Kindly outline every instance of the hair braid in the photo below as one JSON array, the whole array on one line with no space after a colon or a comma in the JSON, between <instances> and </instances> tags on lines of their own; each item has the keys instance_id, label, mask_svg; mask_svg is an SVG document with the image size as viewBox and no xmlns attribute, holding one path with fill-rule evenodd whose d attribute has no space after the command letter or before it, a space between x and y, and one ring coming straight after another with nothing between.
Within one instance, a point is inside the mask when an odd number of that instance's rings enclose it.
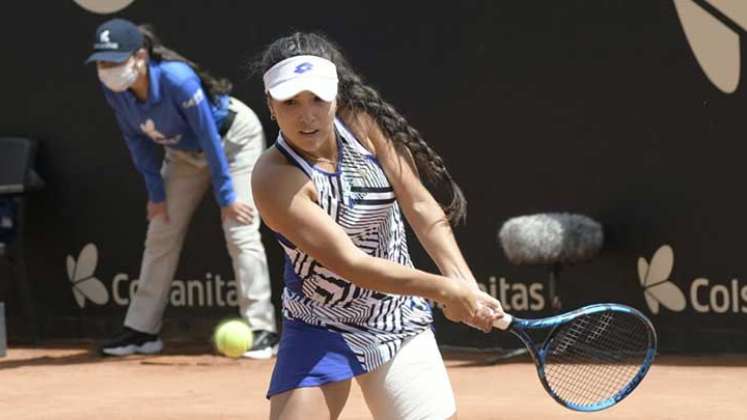
<instances>
[{"instance_id":1,"label":"hair braid","mask_svg":"<svg viewBox=\"0 0 747 420\"><path fill-rule=\"evenodd\" d=\"M403 146L409 150L415 161L419 173L423 175L427 181L438 186L445 186L450 189L451 200L449 204L444 207L450 221L454 224L465 221L466 213L466 200L461 189L448 171L442 158L425 140L417 129L411 126L406 119L373 88L365 83L346 65L338 66L338 76L340 80L340 87L338 97L338 104L343 109L350 109L355 113L364 112L370 115L378 124L383 133L398 147Z\"/></svg>"}]
</instances>

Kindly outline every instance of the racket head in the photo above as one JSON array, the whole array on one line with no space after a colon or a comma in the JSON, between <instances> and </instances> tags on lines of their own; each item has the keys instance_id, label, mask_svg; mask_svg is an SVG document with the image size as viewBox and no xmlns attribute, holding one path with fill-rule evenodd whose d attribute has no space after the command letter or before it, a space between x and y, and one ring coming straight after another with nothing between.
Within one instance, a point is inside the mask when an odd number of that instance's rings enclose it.
<instances>
[{"instance_id":1,"label":"racket head","mask_svg":"<svg viewBox=\"0 0 747 420\"><path fill-rule=\"evenodd\" d=\"M585 412L599 411L620 402L636 388L648 371L655 357L657 342L656 332L650 320L637 310L628 306L615 304L597 304L552 317L535 320L513 318L510 329L516 335L528 346L537 367L538 375L546 391L560 404L570 409ZM536 344L526 331L534 329L551 329L542 343Z\"/></svg>"}]
</instances>

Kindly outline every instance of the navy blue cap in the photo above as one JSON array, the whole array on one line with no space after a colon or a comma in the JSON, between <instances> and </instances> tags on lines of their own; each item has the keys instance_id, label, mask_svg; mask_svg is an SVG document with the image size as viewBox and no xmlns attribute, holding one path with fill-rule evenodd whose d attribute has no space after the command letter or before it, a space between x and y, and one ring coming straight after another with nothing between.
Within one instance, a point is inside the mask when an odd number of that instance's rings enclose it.
<instances>
[{"instance_id":1,"label":"navy blue cap","mask_svg":"<svg viewBox=\"0 0 747 420\"><path fill-rule=\"evenodd\" d=\"M100 25L97 29L93 46L94 51L87 59L85 63L96 61L101 61L121 63L128 59L135 51L143 46L143 36L135 24L127 20L115 18Z\"/></svg>"}]
</instances>

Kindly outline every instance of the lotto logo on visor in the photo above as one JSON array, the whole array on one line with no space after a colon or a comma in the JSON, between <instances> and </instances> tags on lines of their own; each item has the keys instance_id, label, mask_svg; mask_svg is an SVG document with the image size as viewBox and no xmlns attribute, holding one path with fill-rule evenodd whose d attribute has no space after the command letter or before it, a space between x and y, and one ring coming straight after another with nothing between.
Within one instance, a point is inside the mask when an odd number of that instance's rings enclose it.
<instances>
[{"instance_id":1,"label":"lotto logo on visor","mask_svg":"<svg viewBox=\"0 0 747 420\"><path fill-rule=\"evenodd\" d=\"M273 66L265 73L263 78L266 92L273 98L277 100L287 100L304 91L309 91L325 101L330 102L337 96L338 78L335 64L323 58L315 56L295 56L282 61Z\"/></svg>"},{"instance_id":2,"label":"lotto logo on visor","mask_svg":"<svg viewBox=\"0 0 747 420\"><path fill-rule=\"evenodd\" d=\"M313 67L314 66L310 63L306 62L301 64L300 64L296 67L295 72L300 74L312 69Z\"/></svg>"}]
</instances>

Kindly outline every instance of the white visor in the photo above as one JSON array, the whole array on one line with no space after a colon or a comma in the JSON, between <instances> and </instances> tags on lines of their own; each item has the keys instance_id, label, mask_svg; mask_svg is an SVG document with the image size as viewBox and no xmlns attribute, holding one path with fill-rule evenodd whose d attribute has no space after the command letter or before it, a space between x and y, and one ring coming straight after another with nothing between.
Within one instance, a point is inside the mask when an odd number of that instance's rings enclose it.
<instances>
[{"instance_id":1,"label":"white visor","mask_svg":"<svg viewBox=\"0 0 747 420\"><path fill-rule=\"evenodd\" d=\"M277 63L266 72L263 77L266 92L274 99L282 101L289 99L304 91L309 91L328 103L333 101L337 95L338 79L335 63L317 56L303 55L289 58Z\"/></svg>"}]
</instances>

